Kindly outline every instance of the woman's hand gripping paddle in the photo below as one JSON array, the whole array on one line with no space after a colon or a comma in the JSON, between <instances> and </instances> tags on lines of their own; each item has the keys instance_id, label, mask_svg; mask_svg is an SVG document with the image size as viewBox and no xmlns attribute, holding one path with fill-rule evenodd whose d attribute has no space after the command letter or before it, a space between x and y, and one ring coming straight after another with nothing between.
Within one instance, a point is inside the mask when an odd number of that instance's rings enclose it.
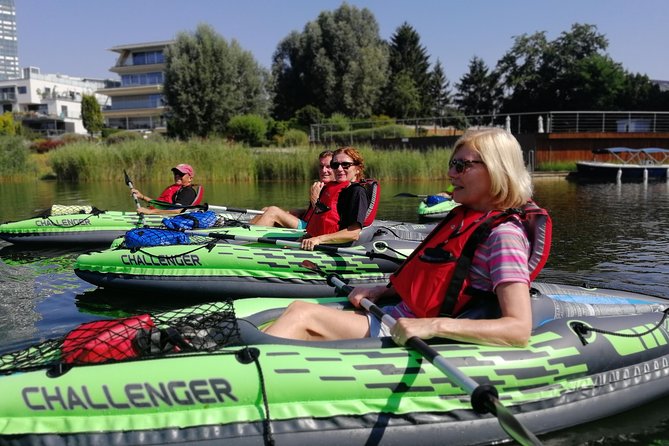
<instances>
[{"instance_id":1,"label":"woman's hand gripping paddle","mask_svg":"<svg viewBox=\"0 0 669 446\"><path fill-rule=\"evenodd\" d=\"M480 414L490 413L496 416L501 427L510 437L521 445L534 446L541 445L540 441L533 433L526 429L508 409L502 405L498 398L498 393L495 387L489 384L479 384L471 378L464 374L423 340L417 337L412 337L407 340L406 345L414 349L429 361L453 382L467 392L470 396L473 409ZM327 273L311 261L305 260L300 265L327 278L328 284L335 287L339 292L349 294L354 288L346 284L337 274ZM382 311L382 309L367 299L363 298L360 305L386 325L391 328L395 325L396 320Z\"/></svg>"}]
</instances>

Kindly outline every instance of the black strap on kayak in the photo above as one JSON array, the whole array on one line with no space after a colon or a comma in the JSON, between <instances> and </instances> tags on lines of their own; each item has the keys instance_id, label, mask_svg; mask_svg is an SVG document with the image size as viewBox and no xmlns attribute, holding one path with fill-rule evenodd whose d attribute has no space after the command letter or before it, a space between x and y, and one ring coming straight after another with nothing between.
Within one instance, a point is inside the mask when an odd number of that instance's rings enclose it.
<instances>
[{"instance_id":1,"label":"black strap on kayak","mask_svg":"<svg viewBox=\"0 0 669 446\"><path fill-rule=\"evenodd\" d=\"M589 343L586 337L589 333L598 333L612 336L629 338L642 337L647 335L658 329L663 325L669 314L669 307L662 312L662 316L659 322L653 327L642 333L623 333L615 332L588 326L581 322L575 321L570 323L570 326L584 346Z\"/></svg>"}]
</instances>

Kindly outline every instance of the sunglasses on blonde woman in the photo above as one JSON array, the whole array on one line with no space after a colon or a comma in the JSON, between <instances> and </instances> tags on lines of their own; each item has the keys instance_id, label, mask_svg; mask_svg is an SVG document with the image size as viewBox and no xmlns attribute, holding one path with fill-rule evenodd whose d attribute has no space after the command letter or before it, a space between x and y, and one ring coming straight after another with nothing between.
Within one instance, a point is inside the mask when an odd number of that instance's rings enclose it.
<instances>
[{"instance_id":1,"label":"sunglasses on blonde woman","mask_svg":"<svg viewBox=\"0 0 669 446\"><path fill-rule=\"evenodd\" d=\"M455 168L457 173L462 173L472 167L473 164L484 164L484 162L476 160L454 159L449 162L449 168Z\"/></svg>"}]
</instances>

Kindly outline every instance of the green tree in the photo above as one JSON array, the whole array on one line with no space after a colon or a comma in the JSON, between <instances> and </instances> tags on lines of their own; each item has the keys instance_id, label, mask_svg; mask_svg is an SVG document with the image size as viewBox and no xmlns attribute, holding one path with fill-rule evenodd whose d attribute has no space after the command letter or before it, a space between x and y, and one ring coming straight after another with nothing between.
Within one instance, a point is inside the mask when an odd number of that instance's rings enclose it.
<instances>
[{"instance_id":1,"label":"green tree","mask_svg":"<svg viewBox=\"0 0 669 446\"><path fill-rule=\"evenodd\" d=\"M449 87L450 87L450 83L446 77L443 67L439 59L438 58L430 74L428 93L428 95L432 100L432 106L430 110L428 110L428 116L444 116L451 104L452 99Z\"/></svg>"},{"instance_id":2,"label":"green tree","mask_svg":"<svg viewBox=\"0 0 669 446\"><path fill-rule=\"evenodd\" d=\"M104 126L104 121L100 106L95 96L93 95L82 95L81 111L81 115L84 127L88 132L92 136L100 132Z\"/></svg>"},{"instance_id":3,"label":"green tree","mask_svg":"<svg viewBox=\"0 0 669 446\"><path fill-rule=\"evenodd\" d=\"M475 56L471 60L469 64L469 71L463 75L460 81L456 86L455 102L461 111L466 115L486 115L493 114L499 111L500 103L502 96L502 89L499 83L499 76L494 72L490 72L483 60Z\"/></svg>"},{"instance_id":4,"label":"green tree","mask_svg":"<svg viewBox=\"0 0 669 446\"><path fill-rule=\"evenodd\" d=\"M421 95L418 88L411 75L411 74L404 71L396 74L388 87L385 102L387 112L393 116L401 119L404 118L417 117L421 111Z\"/></svg>"},{"instance_id":5,"label":"green tree","mask_svg":"<svg viewBox=\"0 0 669 446\"><path fill-rule=\"evenodd\" d=\"M500 74L507 95L504 106L504 112L520 112L575 109L595 109L603 104L614 104L614 98L619 94L621 67L611 60L605 53L608 43L606 37L598 32L596 26L587 24L573 24L569 32L563 32L555 41L548 41L544 32L516 37L512 48L499 60L496 71ZM597 86L592 83L593 78L605 83Z\"/></svg>"},{"instance_id":6,"label":"green tree","mask_svg":"<svg viewBox=\"0 0 669 446\"><path fill-rule=\"evenodd\" d=\"M428 115L434 107L433 99L429 94L430 88L429 57L425 48L420 42L420 36L412 26L404 22L391 37L389 47L389 81L386 88L384 113L399 118L414 117L418 115ZM403 100L412 100L411 104L403 105ZM418 102L417 109L413 103L416 98Z\"/></svg>"},{"instance_id":7,"label":"green tree","mask_svg":"<svg viewBox=\"0 0 669 446\"><path fill-rule=\"evenodd\" d=\"M662 92L657 84L653 83L646 75L626 73L624 84L616 101L619 110L665 110L669 109L669 92Z\"/></svg>"},{"instance_id":8,"label":"green tree","mask_svg":"<svg viewBox=\"0 0 669 446\"><path fill-rule=\"evenodd\" d=\"M278 119L288 119L298 110L308 105L316 105L325 116L335 113L342 113L352 117L368 117L377 106L387 79L388 54L386 45L379 36L379 26L372 13L367 8L361 9L343 3L337 10L321 12L315 21L307 23L302 33L293 32L280 42L274 55L272 69L274 80L275 105L274 114Z\"/></svg>"},{"instance_id":9,"label":"green tree","mask_svg":"<svg viewBox=\"0 0 669 446\"><path fill-rule=\"evenodd\" d=\"M173 45L167 48L165 55L166 64L164 88L165 98L169 107L168 124L168 134L184 139L193 136L204 137L215 134L220 135L224 134L228 123L233 116L248 114L266 114L268 105L267 82L267 74L257 63L250 52L243 50L234 39L229 43L208 25L199 25L194 33L180 33Z\"/></svg>"}]
</instances>

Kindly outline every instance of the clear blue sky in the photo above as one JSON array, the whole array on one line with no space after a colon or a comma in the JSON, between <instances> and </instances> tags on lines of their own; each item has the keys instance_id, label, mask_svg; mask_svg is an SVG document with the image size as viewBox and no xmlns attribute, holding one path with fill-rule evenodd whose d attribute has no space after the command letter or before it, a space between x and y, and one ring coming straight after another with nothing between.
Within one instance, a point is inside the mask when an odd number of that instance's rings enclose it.
<instances>
[{"instance_id":1,"label":"clear blue sky","mask_svg":"<svg viewBox=\"0 0 669 446\"><path fill-rule=\"evenodd\" d=\"M293 30L302 31L306 23L316 19L320 11L337 9L343 2L339 0L16 0L20 67L37 66L45 73L60 73L78 77L117 78L107 70L115 64L115 54L107 50L116 45L173 39L179 31L193 31L199 23L209 24L227 40L235 39L268 69L277 44ZM576 23L594 24L609 40L608 54L630 72L646 74L652 79L669 80L669 0L561 0L555 1L525 0L349 0L348 4L370 9L379 24L381 37L387 40L405 20L416 29L433 62L440 58L452 86L465 73L472 56L481 57L491 69L513 43L513 36L544 30L551 41Z\"/></svg>"}]
</instances>

